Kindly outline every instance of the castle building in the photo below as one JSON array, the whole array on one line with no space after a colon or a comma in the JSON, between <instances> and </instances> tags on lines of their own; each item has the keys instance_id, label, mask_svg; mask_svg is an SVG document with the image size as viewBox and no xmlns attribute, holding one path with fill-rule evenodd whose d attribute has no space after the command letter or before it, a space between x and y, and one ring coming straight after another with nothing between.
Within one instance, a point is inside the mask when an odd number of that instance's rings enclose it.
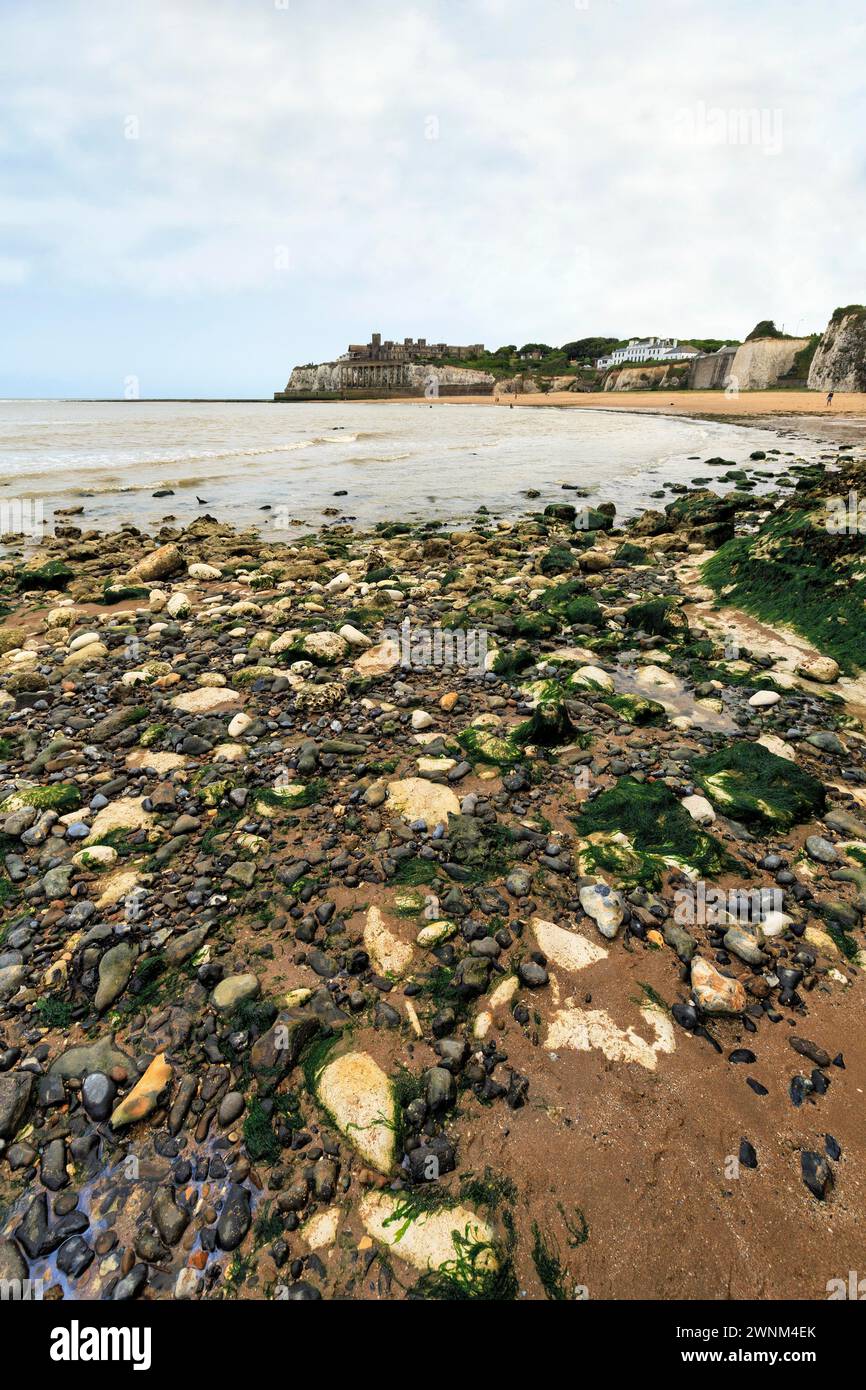
<instances>
[{"instance_id":1,"label":"castle building","mask_svg":"<svg viewBox=\"0 0 866 1390\"><path fill-rule=\"evenodd\" d=\"M484 352L483 344L453 345L442 343L428 344L426 338L406 338L400 343L390 340L382 341L381 333L372 333L370 342L365 345L350 344L346 353L337 358L335 365L339 368L339 386L349 389L358 389L407 386L410 375L401 369L408 364L432 364L446 359L470 360Z\"/></svg>"},{"instance_id":2,"label":"castle building","mask_svg":"<svg viewBox=\"0 0 866 1390\"><path fill-rule=\"evenodd\" d=\"M431 377L433 394L491 394L495 378L489 373L455 365L476 358L485 352L483 344L455 345L444 343L428 343L425 338L382 341L381 333L373 333L368 344L350 344L347 350L332 362L294 369L286 390L274 393L277 400L293 399L301 395L321 395L325 393L341 395L425 395L431 388Z\"/></svg>"}]
</instances>

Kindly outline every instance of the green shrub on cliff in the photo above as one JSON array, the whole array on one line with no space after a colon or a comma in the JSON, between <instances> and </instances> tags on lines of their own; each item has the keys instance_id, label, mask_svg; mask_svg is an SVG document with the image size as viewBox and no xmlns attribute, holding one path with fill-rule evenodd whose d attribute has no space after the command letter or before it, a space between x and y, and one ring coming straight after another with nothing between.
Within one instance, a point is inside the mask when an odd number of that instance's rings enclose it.
<instances>
[{"instance_id":1,"label":"green shrub on cliff","mask_svg":"<svg viewBox=\"0 0 866 1390\"><path fill-rule=\"evenodd\" d=\"M866 306L859 304L853 304L843 307L837 307L834 311L831 317L831 322L836 323L840 322L845 318L851 316L866 316Z\"/></svg>"}]
</instances>

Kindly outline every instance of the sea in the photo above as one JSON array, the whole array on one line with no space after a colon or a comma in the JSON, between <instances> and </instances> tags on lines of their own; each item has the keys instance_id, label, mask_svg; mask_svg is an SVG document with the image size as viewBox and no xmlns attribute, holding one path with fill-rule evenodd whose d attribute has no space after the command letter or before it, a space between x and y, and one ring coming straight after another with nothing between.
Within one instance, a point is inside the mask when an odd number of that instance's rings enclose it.
<instances>
[{"instance_id":1,"label":"sea","mask_svg":"<svg viewBox=\"0 0 866 1390\"><path fill-rule=\"evenodd\" d=\"M510 518L584 491L593 502L614 501L620 519L662 502L652 496L666 485L711 476L717 491L734 485L718 481L723 468L703 469L704 460L721 457L743 466L754 450L780 450L755 467L767 470L766 487L795 457L817 457L822 445L774 435L770 430L620 410L408 402L245 402L0 400L0 533L18 505L39 509L49 527L56 512L80 508L74 520L87 529L110 529L128 521L151 532L167 521L182 526L203 515L269 532L300 534L324 524L350 524L362 529L381 521L434 519L458 525L471 521L482 507L494 518Z\"/></svg>"}]
</instances>

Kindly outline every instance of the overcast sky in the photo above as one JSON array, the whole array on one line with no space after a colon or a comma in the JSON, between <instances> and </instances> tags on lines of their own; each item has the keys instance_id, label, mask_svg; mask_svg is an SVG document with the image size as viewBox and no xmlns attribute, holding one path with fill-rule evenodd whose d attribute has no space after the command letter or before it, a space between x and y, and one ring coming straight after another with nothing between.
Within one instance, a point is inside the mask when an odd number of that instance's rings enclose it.
<instances>
[{"instance_id":1,"label":"overcast sky","mask_svg":"<svg viewBox=\"0 0 866 1390\"><path fill-rule=\"evenodd\" d=\"M458 342L563 342L593 333L743 337L759 318L773 317L791 333L823 328L835 305L866 300L866 83L866 4L858 0L393 0L0 0L0 395L123 395L125 378L138 377L142 395L265 396L283 385L293 364L330 358L372 332Z\"/></svg>"}]
</instances>

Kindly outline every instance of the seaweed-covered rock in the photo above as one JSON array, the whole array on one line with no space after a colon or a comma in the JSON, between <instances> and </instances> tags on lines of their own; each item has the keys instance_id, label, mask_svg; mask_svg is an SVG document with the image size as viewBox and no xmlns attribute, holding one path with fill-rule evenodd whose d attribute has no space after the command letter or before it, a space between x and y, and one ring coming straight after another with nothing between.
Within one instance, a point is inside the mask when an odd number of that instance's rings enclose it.
<instances>
[{"instance_id":1,"label":"seaweed-covered rock","mask_svg":"<svg viewBox=\"0 0 866 1390\"><path fill-rule=\"evenodd\" d=\"M550 503L544 509L544 516L551 520L569 523L573 523L576 516L576 509L572 504L564 503Z\"/></svg>"},{"instance_id":2,"label":"seaweed-covered rock","mask_svg":"<svg viewBox=\"0 0 866 1390\"><path fill-rule=\"evenodd\" d=\"M625 611L624 620L628 627L654 635L672 637L687 631L689 626L686 617L669 599L655 598L633 604Z\"/></svg>"},{"instance_id":3,"label":"seaweed-covered rock","mask_svg":"<svg viewBox=\"0 0 866 1390\"><path fill-rule=\"evenodd\" d=\"M608 511L586 507L579 512L575 519L575 529L581 531L610 530L614 522L614 516Z\"/></svg>"},{"instance_id":4,"label":"seaweed-covered rock","mask_svg":"<svg viewBox=\"0 0 866 1390\"><path fill-rule=\"evenodd\" d=\"M540 573L544 575L555 575L567 572L576 566L576 560L574 554L567 546L554 546L541 556L538 565Z\"/></svg>"},{"instance_id":5,"label":"seaweed-covered rock","mask_svg":"<svg viewBox=\"0 0 866 1390\"><path fill-rule=\"evenodd\" d=\"M730 494L722 497L708 489L697 489L677 498L666 506L665 510L669 518L678 525L693 527L728 521L734 516L740 504L735 495Z\"/></svg>"},{"instance_id":6,"label":"seaweed-covered rock","mask_svg":"<svg viewBox=\"0 0 866 1390\"><path fill-rule=\"evenodd\" d=\"M633 694L611 694L606 696L605 703L613 709L624 722L638 726L652 725L657 726L667 722L667 712L662 704L654 700Z\"/></svg>"},{"instance_id":7,"label":"seaweed-covered rock","mask_svg":"<svg viewBox=\"0 0 866 1390\"><path fill-rule=\"evenodd\" d=\"M690 868L706 878L739 867L718 840L698 828L676 797L661 783L640 783L630 776L619 778L617 785L586 804L575 822L581 835L588 838L581 848L581 863L629 882L660 883L665 867ZM598 832L624 837L619 842Z\"/></svg>"},{"instance_id":8,"label":"seaweed-covered rock","mask_svg":"<svg viewBox=\"0 0 866 1390\"><path fill-rule=\"evenodd\" d=\"M515 742L525 745L537 745L545 747L557 747L573 742L577 737L577 731L563 702L555 699L541 700L527 721L518 726L513 735Z\"/></svg>"},{"instance_id":9,"label":"seaweed-covered rock","mask_svg":"<svg viewBox=\"0 0 866 1390\"><path fill-rule=\"evenodd\" d=\"M844 673L851 674L864 667L866 655L866 579L862 568L863 544L859 511L849 516L848 485L843 477L832 483L817 482L817 496L797 496L771 514L754 534L737 537L723 545L703 566L703 578L728 605L739 607L765 621L793 628L809 640L821 654L833 658Z\"/></svg>"},{"instance_id":10,"label":"seaweed-covered rock","mask_svg":"<svg viewBox=\"0 0 866 1390\"><path fill-rule=\"evenodd\" d=\"M393 1254L426 1275L443 1272L454 1281L456 1297L472 1296L471 1287L496 1271L499 1264L493 1228L474 1211L457 1203L442 1204L437 1208L418 1204L410 1195L388 1192L372 1192L365 1197L360 1208L361 1218L370 1236L392 1250ZM461 1284L469 1287L461 1295L457 1290Z\"/></svg>"},{"instance_id":11,"label":"seaweed-covered rock","mask_svg":"<svg viewBox=\"0 0 866 1390\"><path fill-rule=\"evenodd\" d=\"M714 805L732 818L745 824L784 828L813 818L824 809L825 793L821 782L789 760L778 757L760 744L738 741L711 755L692 760L692 766L696 781Z\"/></svg>"},{"instance_id":12,"label":"seaweed-covered rock","mask_svg":"<svg viewBox=\"0 0 866 1390\"><path fill-rule=\"evenodd\" d=\"M51 810L60 813L78 809L81 804L81 797L78 787L73 783L54 783L47 786L22 787L4 800L0 806L0 816L28 807L40 810Z\"/></svg>"},{"instance_id":13,"label":"seaweed-covered rock","mask_svg":"<svg viewBox=\"0 0 866 1390\"><path fill-rule=\"evenodd\" d=\"M648 552L643 548L630 542L624 542L614 554L613 561L615 566L628 567L647 564L649 560Z\"/></svg>"},{"instance_id":14,"label":"seaweed-covered rock","mask_svg":"<svg viewBox=\"0 0 866 1390\"><path fill-rule=\"evenodd\" d=\"M39 567L22 569L17 578L18 587L21 592L36 590L65 590L74 576L74 571L62 560L53 560Z\"/></svg>"}]
</instances>

